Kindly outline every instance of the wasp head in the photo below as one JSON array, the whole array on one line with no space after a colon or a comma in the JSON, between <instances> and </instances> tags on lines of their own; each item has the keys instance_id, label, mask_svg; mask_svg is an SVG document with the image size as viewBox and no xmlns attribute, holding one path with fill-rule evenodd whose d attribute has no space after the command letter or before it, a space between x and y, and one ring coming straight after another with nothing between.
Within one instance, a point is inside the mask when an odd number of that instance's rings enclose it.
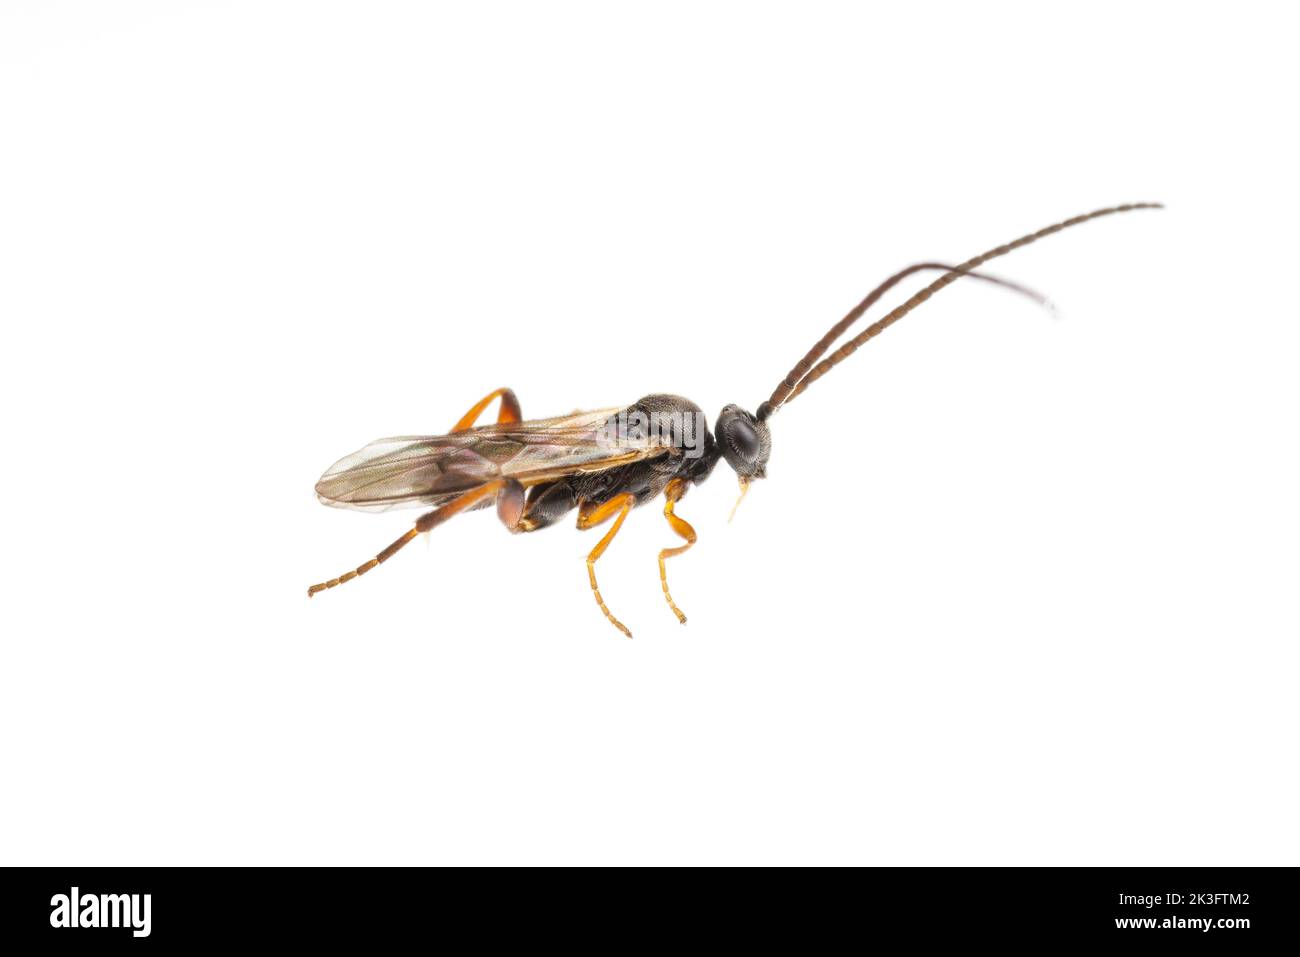
<instances>
[{"instance_id":1,"label":"wasp head","mask_svg":"<svg viewBox=\"0 0 1300 957\"><path fill-rule=\"evenodd\" d=\"M726 406L720 413L715 426L715 434L724 458L744 485L752 478L766 478L765 468L770 456L771 446L770 432L767 424L735 404Z\"/></svg>"}]
</instances>

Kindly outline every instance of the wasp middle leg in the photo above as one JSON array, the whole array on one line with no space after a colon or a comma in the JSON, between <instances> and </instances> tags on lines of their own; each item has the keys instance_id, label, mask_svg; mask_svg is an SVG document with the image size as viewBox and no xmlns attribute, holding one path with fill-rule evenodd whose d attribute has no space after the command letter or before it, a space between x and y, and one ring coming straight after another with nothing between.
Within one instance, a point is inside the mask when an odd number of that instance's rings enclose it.
<instances>
[{"instance_id":1,"label":"wasp middle leg","mask_svg":"<svg viewBox=\"0 0 1300 957\"><path fill-rule=\"evenodd\" d=\"M665 559L684 553L696 543L697 535L693 527L674 513L675 504L685 493L688 484L682 479L678 478L672 480L665 489L666 502L664 508L664 515L670 526L687 543L681 546L662 549L658 555L658 562L662 591L669 606L681 624L686 624L687 618L674 601L670 593L666 577Z\"/></svg>"},{"instance_id":2,"label":"wasp middle leg","mask_svg":"<svg viewBox=\"0 0 1300 957\"><path fill-rule=\"evenodd\" d=\"M587 502L581 507L577 523L580 530L589 529L601 524L617 513L613 526L592 550L586 559L591 589L598 605L609 621L628 638L632 637L631 631L610 612L600 593L595 573L595 563L602 555L621 527L625 518L636 502L636 497L629 493L622 493L599 505L588 507Z\"/></svg>"},{"instance_id":3,"label":"wasp middle leg","mask_svg":"<svg viewBox=\"0 0 1300 957\"><path fill-rule=\"evenodd\" d=\"M522 418L521 406L513 390L506 388L499 388L490 393L473 406L467 412L451 429L452 433L468 430L474 425L478 418L494 399L500 398L500 403L497 424L520 422Z\"/></svg>"}]
</instances>

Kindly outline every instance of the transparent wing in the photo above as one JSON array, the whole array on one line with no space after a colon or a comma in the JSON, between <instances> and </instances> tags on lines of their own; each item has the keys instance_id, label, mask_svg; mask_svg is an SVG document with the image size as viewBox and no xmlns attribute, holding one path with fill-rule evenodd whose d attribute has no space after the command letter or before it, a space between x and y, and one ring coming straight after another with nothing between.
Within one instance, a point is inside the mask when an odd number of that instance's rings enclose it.
<instances>
[{"instance_id":1,"label":"transparent wing","mask_svg":"<svg viewBox=\"0 0 1300 957\"><path fill-rule=\"evenodd\" d=\"M395 507L435 506L497 477L514 477L526 487L575 473L594 472L667 453L669 449L648 438L630 438L613 434L605 425L622 409L617 407L546 419L485 426L443 436L382 438L339 460L325 472L315 489L321 503L340 508L381 511Z\"/></svg>"}]
</instances>

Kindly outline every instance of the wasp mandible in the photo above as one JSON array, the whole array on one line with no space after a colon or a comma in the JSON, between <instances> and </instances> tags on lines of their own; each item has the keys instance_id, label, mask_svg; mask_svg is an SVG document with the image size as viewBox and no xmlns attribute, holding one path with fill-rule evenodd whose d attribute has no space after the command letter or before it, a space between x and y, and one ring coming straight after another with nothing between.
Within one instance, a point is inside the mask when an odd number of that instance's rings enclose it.
<instances>
[{"instance_id":1,"label":"wasp mandible","mask_svg":"<svg viewBox=\"0 0 1300 957\"><path fill-rule=\"evenodd\" d=\"M550 526L576 508L580 531L613 522L586 558L589 584L599 609L629 639L632 633L609 609L598 588L595 567L632 509L664 495L664 518L684 543L658 552L660 585L668 606L683 625L687 619L669 592L665 562L696 544L696 531L675 509L688 490L708 478L720 458L737 474L741 501L753 480L764 478L771 451L770 418L858 348L959 277L994 283L1043 302L1042 297L1015 283L975 271L986 262L1069 227L1104 216L1139 209L1161 208L1158 203L1134 203L1102 209L1059 222L983 253L956 266L930 262L915 264L886 279L823 336L752 413L733 403L723 407L711 431L701 408L682 396L648 395L632 405L524 421L516 394L508 388L494 390L470 408L445 436L383 438L333 464L315 486L318 499L329 506L369 510L421 506L430 508L404 535L354 570L308 588L309 597L371 571L413 540L459 513L495 505L499 519L513 533L531 532ZM929 270L942 275L827 356L828 349L887 291L911 274ZM496 424L476 426L477 420L493 401L500 401Z\"/></svg>"}]
</instances>

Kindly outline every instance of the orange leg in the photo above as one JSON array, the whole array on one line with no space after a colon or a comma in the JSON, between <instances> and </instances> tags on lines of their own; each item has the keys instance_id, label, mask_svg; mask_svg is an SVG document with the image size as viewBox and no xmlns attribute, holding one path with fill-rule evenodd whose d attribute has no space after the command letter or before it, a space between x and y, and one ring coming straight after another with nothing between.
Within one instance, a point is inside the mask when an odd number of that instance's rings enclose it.
<instances>
[{"instance_id":1,"label":"orange leg","mask_svg":"<svg viewBox=\"0 0 1300 957\"><path fill-rule=\"evenodd\" d=\"M520 404L514 392L507 388L501 388L490 393L472 407L451 429L452 434L471 428L490 403L499 397L501 401L498 415L497 424L511 423L521 421L522 416Z\"/></svg>"},{"instance_id":2,"label":"orange leg","mask_svg":"<svg viewBox=\"0 0 1300 957\"><path fill-rule=\"evenodd\" d=\"M623 493L596 507L579 509L578 528L583 531L601 524L617 513L617 517L612 527L589 554L586 561L591 589L598 605L609 621L628 638L632 637L631 632L610 612L599 591L594 566L620 529L628 513L635 504L635 497L631 494Z\"/></svg>"},{"instance_id":3,"label":"orange leg","mask_svg":"<svg viewBox=\"0 0 1300 957\"><path fill-rule=\"evenodd\" d=\"M429 531L461 511L490 496L494 496L506 487L507 480L496 480L465 493L448 503L421 516L408 531L373 558L351 571L331 580L310 586L307 593L309 598L320 592L351 580L366 573L392 556L421 533Z\"/></svg>"},{"instance_id":4,"label":"orange leg","mask_svg":"<svg viewBox=\"0 0 1300 957\"><path fill-rule=\"evenodd\" d=\"M673 530L686 541L686 545L660 550L658 557L659 571L663 593L668 604L680 623L685 624L688 619L675 603L670 593L666 577L665 560L685 552L697 542L697 535L692 526L674 513L675 503L685 494L686 484L680 479L673 479L665 490L666 501L664 509L664 515Z\"/></svg>"}]
</instances>

